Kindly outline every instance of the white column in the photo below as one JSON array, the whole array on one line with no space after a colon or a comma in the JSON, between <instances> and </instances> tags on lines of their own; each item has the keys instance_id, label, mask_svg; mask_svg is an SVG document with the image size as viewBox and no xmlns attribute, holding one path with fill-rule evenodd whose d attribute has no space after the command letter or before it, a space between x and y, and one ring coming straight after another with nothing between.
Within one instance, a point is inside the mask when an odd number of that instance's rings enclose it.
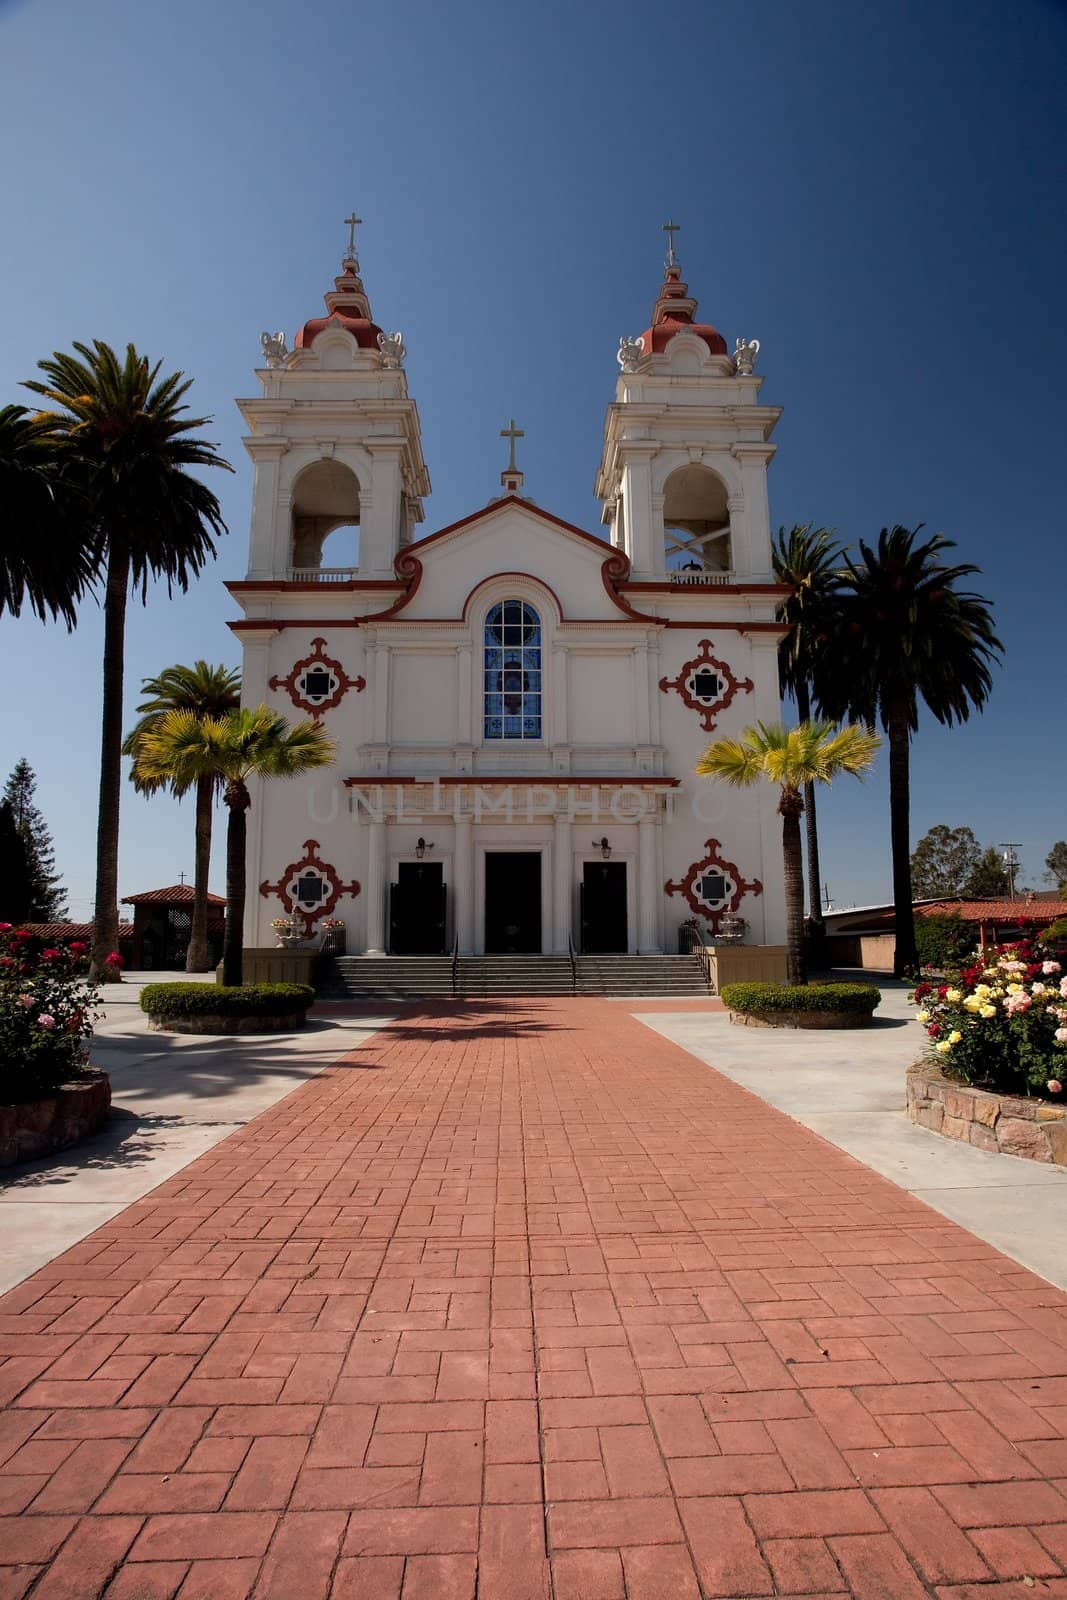
<instances>
[{"instance_id":1,"label":"white column","mask_svg":"<svg viewBox=\"0 0 1067 1600\"><path fill-rule=\"evenodd\" d=\"M559 954L567 954L570 935L573 903L572 830L571 820L564 811L557 811L554 818L553 857L554 885L553 889L554 909L554 929L553 952Z\"/></svg>"},{"instance_id":2,"label":"white column","mask_svg":"<svg viewBox=\"0 0 1067 1600\"><path fill-rule=\"evenodd\" d=\"M363 890L366 901L366 955L384 955L385 929L385 916L384 895L385 887L384 864L386 836L386 826L384 821L371 819L368 825L368 856L366 880Z\"/></svg>"},{"instance_id":3,"label":"white column","mask_svg":"<svg viewBox=\"0 0 1067 1600\"><path fill-rule=\"evenodd\" d=\"M372 646L373 675L371 688L373 695L373 743L381 745L388 744L390 737L389 721L390 653L388 645L376 639Z\"/></svg>"},{"instance_id":4,"label":"white column","mask_svg":"<svg viewBox=\"0 0 1067 1600\"><path fill-rule=\"evenodd\" d=\"M551 745L566 745L569 741L568 689L569 653L564 645L554 641L551 651L551 678L547 686L551 698L547 703L544 698L546 686L543 678L542 685L542 709L544 715L551 706L551 720L546 716L545 734Z\"/></svg>"},{"instance_id":5,"label":"white column","mask_svg":"<svg viewBox=\"0 0 1067 1600\"><path fill-rule=\"evenodd\" d=\"M472 646L464 643L458 648L457 659L458 663L457 680L458 701L457 714L458 744L469 745L474 741L474 700L472 690Z\"/></svg>"},{"instance_id":6,"label":"white column","mask_svg":"<svg viewBox=\"0 0 1067 1600\"><path fill-rule=\"evenodd\" d=\"M454 913L455 933L460 954L473 954L474 936L474 871L472 839L472 818L468 815L457 815L455 820L454 885Z\"/></svg>"},{"instance_id":7,"label":"white column","mask_svg":"<svg viewBox=\"0 0 1067 1600\"><path fill-rule=\"evenodd\" d=\"M653 817L642 816L638 825L638 954L658 953L660 949L658 926L659 895L657 891L656 862L657 823Z\"/></svg>"}]
</instances>

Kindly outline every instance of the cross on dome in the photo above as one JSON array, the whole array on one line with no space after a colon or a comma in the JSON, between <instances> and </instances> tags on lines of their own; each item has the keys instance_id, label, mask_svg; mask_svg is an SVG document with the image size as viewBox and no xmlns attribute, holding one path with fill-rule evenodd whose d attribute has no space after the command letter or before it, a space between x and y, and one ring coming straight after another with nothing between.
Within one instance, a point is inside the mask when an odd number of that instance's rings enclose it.
<instances>
[{"instance_id":1,"label":"cross on dome","mask_svg":"<svg viewBox=\"0 0 1067 1600\"><path fill-rule=\"evenodd\" d=\"M511 418L508 428L500 430L500 437L509 439L509 464L501 474L501 483L508 492L516 492L523 487L524 475L517 467L515 456L515 443L517 439L525 437L525 430L516 427L515 419Z\"/></svg>"},{"instance_id":2,"label":"cross on dome","mask_svg":"<svg viewBox=\"0 0 1067 1600\"><path fill-rule=\"evenodd\" d=\"M357 226L362 224L363 219L359 218L354 212L343 221L348 228L348 242L345 260L356 260L355 237L355 230Z\"/></svg>"},{"instance_id":3,"label":"cross on dome","mask_svg":"<svg viewBox=\"0 0 1067 1600\"><path fill-rule=\"evenodd\" d=\"M662 231L668 233L669 239L668 253L665 264L668 268L676 266L677 262L674 246L674 234L680 230L680 226L669 219L662 227Z\"/></svg>"}]
</instances>

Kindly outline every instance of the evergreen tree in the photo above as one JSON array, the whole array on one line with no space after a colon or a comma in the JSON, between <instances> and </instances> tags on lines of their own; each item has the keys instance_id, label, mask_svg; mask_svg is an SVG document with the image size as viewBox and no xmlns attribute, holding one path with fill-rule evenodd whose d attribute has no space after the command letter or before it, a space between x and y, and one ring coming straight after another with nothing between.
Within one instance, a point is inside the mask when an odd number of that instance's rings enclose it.
<instances>
[{"instance_id":1,"label":"evergreen tree","mask_svg":"<svg viewBox=\"0 0 1067 1600\"><path fill-rule=\"evenodd\" d=\"M54 848L50 832L39 809L34 802L36 777L27 760L22 757L16 764L5 786L3 800L10 807L15 828L22 842L28 882L28 904L23 920L45 922L64 920L67 914L66 894L61 885L61 876L55 869Z\"/></svg>"},{"instance_id":2,"label":"evergreen tree","mask_svg":"<svg viewBox=\"0 0 1067 1600\"><path fill-rule=\"evenodd\" d=\"M0 805L0 921L16 924L28 920L29 898L29 875L24 841L16 825L12 805L5 799Z\"/></svg>"},{"instance_id":3,"label":"evergreen tree","mask_svg":"<svg viewBox=\"0 0 1067 1600\"><path fill-rule=\"evenodd\" d=\"M982 860L981 846L969 827L950 828L942 823L931 828L920 840L911 856L912 888L916 898L949 898L972 892L965 887Z\"/></svg>"},{"instance_id":4,"label":"evergreen tree","mask_svg":"<svg viewBox=\"0 0 1067 1600\"><path fill-rule=\"evenodd\" d=\"M963 894L970 898L1000 898L1008 895L1010 891L1010 879L1002 857L995 846L989 845L975 864L964 886Z\"/></svg>"},{"instance_id":5,"label":"evergreen tree","mask_svg":"<svg viewBox=\"0 0 1067 1600\"><path fill-rule=\"evenodd\" d=\"M1062 893L1067 893L1067 841L1059 840L1053 844L1045 859L1045 880L1052 882Z\"/></svg>"}]
</instances>

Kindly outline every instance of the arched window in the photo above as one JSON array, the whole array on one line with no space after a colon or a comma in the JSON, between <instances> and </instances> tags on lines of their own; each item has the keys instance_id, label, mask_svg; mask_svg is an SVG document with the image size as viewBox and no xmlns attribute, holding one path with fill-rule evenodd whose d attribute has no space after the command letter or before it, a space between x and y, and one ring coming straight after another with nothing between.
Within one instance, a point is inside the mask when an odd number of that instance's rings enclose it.
<instances>
[{"instance_id":1,"label":"arched window","mask_svg":"<svg viewBox=\"0 0 1067 1600\"><path fill-rule=\"evenodd\" d=\"M541 739L542 733L541 621L535 610L523 600L506 600L495 605L488 613L485 630L484 691L484 734L486 739Z\"/></svg>"}]
</instances>

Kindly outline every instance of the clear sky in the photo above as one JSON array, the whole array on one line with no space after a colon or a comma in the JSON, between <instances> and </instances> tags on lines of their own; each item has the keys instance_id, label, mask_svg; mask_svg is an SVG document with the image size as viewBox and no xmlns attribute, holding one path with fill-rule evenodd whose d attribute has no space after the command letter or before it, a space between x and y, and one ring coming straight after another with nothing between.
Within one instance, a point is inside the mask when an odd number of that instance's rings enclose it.
<instances>
[{"instance_id":1,"label":"clear sky","mask_svg":"<svg viewBox=\"0 0 1067 1600\"><path fill-rule=\"evenodd\" d=\"M195 407L238 471L216 481L230 529L216 565L188 596L131 607L127 663L130 707L142 677L178 660L238 661L222 579L244 573L251 477L233 397L252 393L261 329L292 331L322 307L353 206L365 220L359 254L376 321L403 330L433 486L424 532L469 513L497 492L504 423L517 416L528 491L546 508L597 532L593 480L619 336L643 328L661 276L664 219L680 220L679 257L705 320L762 342L763 399L785 406L770 483L774 524L816 520L852 539L897 521L947 533L980 568L1008 651L989 712L960 731L924 725L914 747L913 836L937 822L970 825L983 842L1020 841L1025 881L1037 884L1047 847L1067 834L1062 702L1064 587L1063 393L1067 370L1064 308L1067 9L1048 0L802 0L570 0L398 0L370 5L358 0L0 0L0 122L4 159L0 403L16 400L42 355L94 337L137 346L194 376ZM30 759L76 914L90 914L95 826L101 623L91 604L74 634L29 620L0 622L0 768ZM882 899L890 890L885 760L864 787L846 781L823 801L824 873L839 904ZM121 892L168 883L193 866L191 810L124 796Z\"/></svg>"}]
</instances>

